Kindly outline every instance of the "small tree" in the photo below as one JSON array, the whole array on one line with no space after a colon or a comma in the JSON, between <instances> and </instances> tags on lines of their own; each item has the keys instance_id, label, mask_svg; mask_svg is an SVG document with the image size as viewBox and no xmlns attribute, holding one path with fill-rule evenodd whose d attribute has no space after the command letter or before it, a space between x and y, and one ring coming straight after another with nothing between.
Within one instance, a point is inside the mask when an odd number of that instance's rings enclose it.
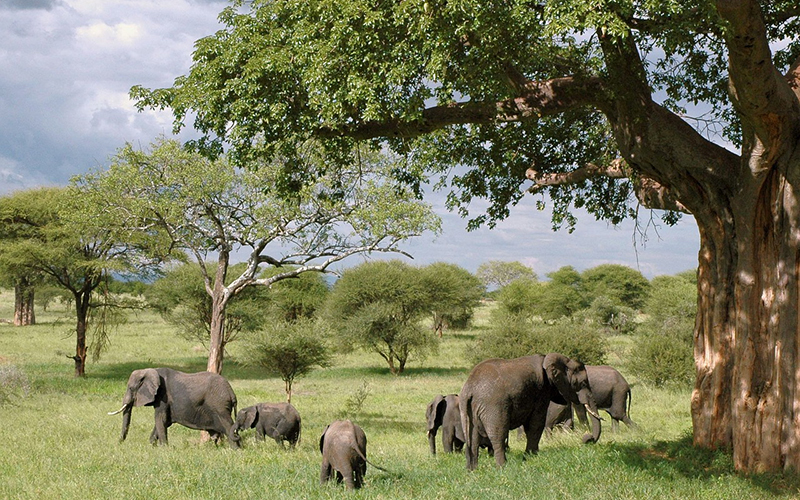
<instances>
[{"instance_id":1,"label":"small tree","mask_svg":"<svg viewBox=\"0 0 800 500\"><path fill-rule=\"evenodd\" d=\"M454 264L440 262L431 264L420 269L424 287L430 297L429 308L433 318L433 327L441 339L445 326L453 326L465 328L472 316L474 307L479 304L485 288L479 279L464 268Z\"/></svg>"},{"instance_id":2,"label":"small tree","mask_svg":"<svg viewBox=\"0 0 800 500\"><path fill-rule=\"evenodd\" d=\"M638 271L626 266L615 264L604 264L585 270L582 274L582 283L587 295L587 300L591 303L596 297L605 296L617 304L639 310L644 305L649 292L650 284L646 278Z\"/></svg>"},{"instance_id":3,"label":"small tree","mask_svg":"<svg viewBox=\"0 0 800 500\"><path fill-rule=\"evenodd\" d=\"M343 346L349 349L355 346L379 354L387 363L391 373L397 375L404 371L407 362L411 357L423 358L438 345L436 339L421 328L420 320L429 310L428 295L418 269L396 260L367 262L345 271L333 287L326 305L326 316L340 337Z\"/></svg>"},{"instance_id":4,"label":"small tree","mask_svg":"<svg viewBox=\"0 0 800 500\"><path fill-rule=\"evenodd\" d=\"M211 299L212 311L207 371L222 373L224 354L226 314L230 300L250 285L266 286L308 272L325 272L333 264L355 254L375 252L400 252L400 243L427 230L439 231L440 222L427 205L419 201L412 191L389 176L395 167L393 158L364 150L348 164L328 167L320 161L322 145L314 141L283 147L287 154L245 169L235 168L225 156L211 160L173 140L161 138L154 143L150 151L138 151L129 145L120 150L108 170L90 173L73 181L75 190L85 202L84 217L98 227L107 228L133 248L142 248L155 257L163 258L178 250L192 256L200 268L205 289ZM231 274L231 256L240 251L247 252L246 264L240 274ZM308 179L292 175L292 169L314 168L320 174ZM273 265L282 270L268 277L258 277L261 266ZM216 262L207 264L212 256Z\"/></svg>"},{"instance_id":5,"label":"small tree","mask_svg":"<svg viewBox=\"0 0 800 500\"><path fill-rule=\"evenodd\" d=\"M478 267L476 275L483 283L487 288L494 287L501 289L516 280L524 278L534 281L538 279L536 273L529 267L517 261L508 262L504 261L491 260L483 263Z\"/></svg>"},{"instance_id":6,"label":"small tree","mask_svg":"<svg viewBox=\"0 0 800 500\"><path fill-rule=\"evenodd\" d=\"M242 355L243 363L264 368L267 373L280 376L285 384L287 402L291 402L293 383L296 378L306 375L316 367L326 368L332 364L331 350L324 338L323 328L320 323L311 319L301 317L291 322L276 322L268 324L263 330L246 340L247 347Z\"/></svg>"}]
</instances>

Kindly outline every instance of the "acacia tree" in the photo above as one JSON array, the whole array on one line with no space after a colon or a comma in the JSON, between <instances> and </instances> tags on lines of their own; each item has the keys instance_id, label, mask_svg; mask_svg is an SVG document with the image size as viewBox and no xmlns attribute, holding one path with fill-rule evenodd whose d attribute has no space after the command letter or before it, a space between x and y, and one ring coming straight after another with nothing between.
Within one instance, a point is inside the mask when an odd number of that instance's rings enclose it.
<instances>
[{"instance_id":1,"label":"acacia tree","mask_svg":"<svg viewBox=\"0 0 800 500\"><path fill-rule=\"evenodd\" d=\"M89 228L73 220L74 200L73 193L63 188L42 188L13 194L9 199L4 199L0 204L6 208L10 205L15 208L9 211L3 210L3 232L10 235L0 248L2 255L0 262L4 267L13 269L17 277L40 276L49 283L70 292L74 301L76 346L75 355L71 357L75 363L75 376L84 376L87 356L91 346L96 358L107 344L107 326L102 317L95 323L97 334L92 343L87 341L92 309L101 310L103 315L108 312L109 299L107 295L100 301L95 300L96 291L105 284L111 271L120 272L129 268L127 257L123 255L108 231L101 227ZM33 296L32 290L28 289L31 301Z\"/></svg>"},{"instance_id":2,"label":"acacia tree","mask_svg":"<svg viewBox=\"0 0 800 500\"><path fill-rule=\"evenodd\" d=\"M735 468L742 471L800 470L800 355L798 303L800 299L800 154L800 8L795 0L665 0L579 0L502 2L415 0L401 2L256 0L245 7L240 1L220 15L225 28L197 43L192 70L168 89L131 89L140 107L172 108L179 129L191 111L206 144L228 142L240 158L272 154L283 142L323 137L331 153L347 149L356 141L380 139L418 161L417 168L433 170L458 164L450 200L466 215L471 197L489 197L489 211L473 218L472 224L501 219L524 194L519 187L528 179L544 206L550 196L554 226L575 224L569 210L574 204L614 223L633 213L635 204L666 209L665 220L674 221L678 211L693 214L699 228L698 313L694 336L697 377L691 401L694 444L709 448L732 448Z\"/></svg>"},{"instance_id":3,"label":"acacia tree","mask_svg":"<svg viewBox=\"0 0 800 500\"><path fill-rule=\"evenodd\" d=\"M47 209L51 206L44 200L51 191L46 189L20 191L0 198L0 279L5 285L13 287L15 292L14 325L23 326L35 324L35 315L34 302L35 286L41 279L41 274L30 267L30 255L27 250L27 241L38 240L42 226L53 220L54 211Z\"/></svg>"},{"instance_id":4,"label":"acacia tree","mask_svg":"<svg viewBox=\"0 0 800 500\"><path fill-rule=\"evenodd\" d=\"M83 213L87 220L110 231L133 248L138 248L153 257L164 258L179 249L193 257L200 269L205 289L211 299L210 337L207 371L222 373L224 354L226 309L232 298L251 285L266 286L310 271L325 272L332 265L352 255L374 252L400 252L399 243L426 230L438 230L439 222L428 206L417 200L413 193L398 183L387 180L386 171L394 166L385 157L365 153L357 162L333 169L317 177L314 183L298 186L285 170L284 157L262 163L252 169L237 169L223 157L213 161L185 148L178 141L161 138L154 143L150 151L136 150L129 145L119 150L108 170L89 173L74 180L74 185L85 205ZM294 169L318 169L315 145L307 143L291 151ZM240 273L229 278L232 255L246 253L246 265ZM259 278L259 269L265 265L277 266L281 271Z\"/></svg>"},{"instance_id":5,"label":"acacia tree","mask_svg":"<svg viewBox=\"0 0 800 500\"><path fill-rule=\"evenodd\" d=\"M494 260L490 260L479 265L476 273L478 278L483 282L486 287L495 286L498 288L503 288L515 280L524 278L535 282L539 278L532 268L518 261L510 261L510 262Z\"/></svg>"}]
</instances>

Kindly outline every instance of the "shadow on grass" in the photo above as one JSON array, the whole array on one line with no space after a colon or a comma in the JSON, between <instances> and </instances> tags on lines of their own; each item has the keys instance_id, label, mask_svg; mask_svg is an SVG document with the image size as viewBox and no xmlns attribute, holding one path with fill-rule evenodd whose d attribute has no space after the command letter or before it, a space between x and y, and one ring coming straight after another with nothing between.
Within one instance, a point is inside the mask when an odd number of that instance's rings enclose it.
<instances>
[{"instance_id":1,"label":"shadow on grass","mask_svg":"<svg viewBox=\"0 0 800 500\"><path fill-rule=\"evenodd\" d=\"M207 365L207 360L203 358L187 359L179 363L171 363L167 364L148 361L134 361L97 366L89 373L87 377L98 379L127 380L132 371L139 369L148 368L168 367L182 372L191 373L206 371ZM266 374L263 369L242 365L232 361L225 361L223 375L229 379L248 379L259 380L273 377Z\"/></svg>"},{"instance_id":2,"label":"shadow on grass","mask_svg":"<svg viewBox=\"0 0 800 500\"><path fill-rule=\"evenodd\" d=\"M773 495L783 495L800 492L800 474L767 474L739 475L735 470L730 452L723 450L707 450L693 446L691 436L687 436L676 441L661 441L651 446L643 444L610 444L611 449L616 451L627 466L644 471L651 475L668 478L677 475L692 479L709 480L723 476L737 476L749 482L753 485Z\"/></svg>"},{"instance_id":3,"label":"shadow on grass","mask_svg":"<svg viewBox=\"0 0 800 500\"><path fill-rule=\"evenodd\" d=\"M469 369L458 367L407 367L402 374L395 376L392 375L387 367L371 366L373 367L334 367L314 372L316 377L325 378L350 378L379 377L381 376L402 379L405 377L422 376L439 376L444 377L456 375L462 375L466 376L469 372Z\"/></svg>"}]
</instances>

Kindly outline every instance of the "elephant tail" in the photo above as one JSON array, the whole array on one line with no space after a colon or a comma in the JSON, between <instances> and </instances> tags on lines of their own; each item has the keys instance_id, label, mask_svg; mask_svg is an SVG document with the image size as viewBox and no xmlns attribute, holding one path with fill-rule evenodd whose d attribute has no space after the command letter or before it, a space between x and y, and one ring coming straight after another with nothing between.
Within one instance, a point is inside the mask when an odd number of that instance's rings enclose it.
<instances>
[{"instance_id":1,"label":"elephant tail","mask_svg":"<svg viewBox=\"0 0 800 500\"><path fill-rule=\"evenodd\" d=\"M354 449L361 459L362 459L367 463L373 467L380 470L385 472L390 473L388 470L373 463L369 460L368 460L363 452L357 447L354 448Z\"/></svg>"}]
</instances>

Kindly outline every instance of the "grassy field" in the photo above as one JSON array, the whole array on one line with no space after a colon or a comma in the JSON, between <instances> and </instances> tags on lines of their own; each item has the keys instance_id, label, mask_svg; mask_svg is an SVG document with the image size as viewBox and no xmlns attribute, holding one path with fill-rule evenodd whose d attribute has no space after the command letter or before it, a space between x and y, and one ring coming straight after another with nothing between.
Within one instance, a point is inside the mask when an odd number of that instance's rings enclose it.
<instances>
[{"instance_id":1,"label":"grassy field","mask_svg":"<svg viewBox=\"0 0 800 500\"><path fill-rule=\"evenodd\" d=\"M73 321L69 311L56 307L47 312L37 310L38 326L19 328L0 323L0 362L16 364L31 380L30 394L11 405L0 406L0 498L48 498L71 499L100 498L348 498L393 499L397 498L456 499L472 498L723 499L797 498L800 493L800 480L791 476L739 476L733 472L729 455L692 449L688 391L670 391L647 387L625 369L625 350L631 345L628 338L611 338L611 360L633 385L632 417L641 427L635 431L623 427L615 435L606 424L599 444L581 446L579 433L559 433L543 440L538 456L523 458L524 444L512 435L508 465L498 470L491 458L481 453L478 470L468 474L462 454L430 456L425 435L425 407L436 393L458 392L470 368L464 357L485 321L485 310L474 330L446 333L438 354L421 363L412 363L403 376L391 376L378 355L357 352L339 358L336 365L296 381L293 403L303 417L303 438L296 451L281 450L272 440L256 444L252 432L243 434L244 450L200 442L200 433L175 425L169 429L170 446L154 447L147 442L153 423L153 409L135 408L127 441L118 443L122 418L105 414L119 408L129 371L145 366L168 366L189 372L205 369L204 349L178 338L156 314L137 313L113 335L111 349L99 362L89 363L85 380L72 378L73 364L66 356L74 352L74 338L68 334ZM334 484L319 486L319 435L327 423L341 416L347 402L364 386L369 392L354 420L367 432L369 458L390 472L368 469L364 488L352 495ZM238 397L239 409L260 401L283 401L283 382L236 364L237 346L233 344L224 371ZM12 318L13 296L7 292L0 293L0 319Z\"/></svg>"}]
</instances>

